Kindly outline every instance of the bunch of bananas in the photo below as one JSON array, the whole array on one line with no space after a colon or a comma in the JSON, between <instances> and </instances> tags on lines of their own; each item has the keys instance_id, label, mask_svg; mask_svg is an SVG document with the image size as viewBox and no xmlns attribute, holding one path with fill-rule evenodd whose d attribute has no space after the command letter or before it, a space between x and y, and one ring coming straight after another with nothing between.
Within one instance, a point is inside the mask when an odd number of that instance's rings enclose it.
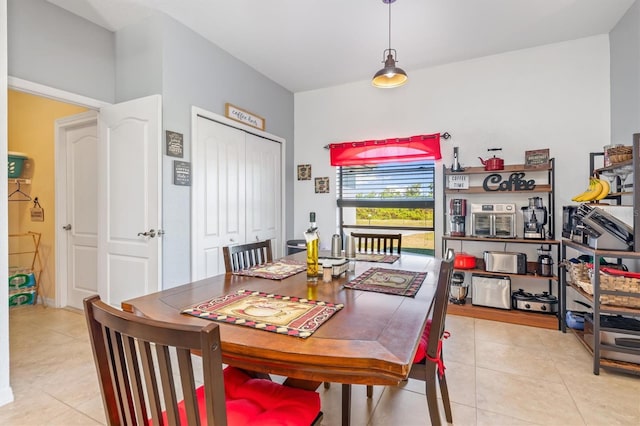
<instances>
[{"instance_id":1,"label":"bunch of bananas","mask_svg":"<svg viewBox=\"0 0 640 426\"><path fill-rule=\"evenodd\" d=\"M579 194L572 198L572 201L579 202L585 202L601 200L605 198L609 194L610 190L610 185L608 181L600 179L595 177L591 177L589 182L589 186L587 190L580 194Z\"/></svg>"}]
</instances>

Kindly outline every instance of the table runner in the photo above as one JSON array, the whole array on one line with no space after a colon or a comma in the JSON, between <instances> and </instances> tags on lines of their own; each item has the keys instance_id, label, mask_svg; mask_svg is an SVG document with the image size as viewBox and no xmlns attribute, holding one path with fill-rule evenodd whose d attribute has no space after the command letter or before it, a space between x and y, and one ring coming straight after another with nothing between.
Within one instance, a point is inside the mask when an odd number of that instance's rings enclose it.
<instances>
[{"instance_id":1,"label":"table runner","mask_svg":"<svg viewBox=\"0 0 640 426\"><path fill-rule=\"evenodd\" d=\"M342 309L344 305L295 297L290 297L249 290L240 290L235 293L222 296L203 302L182 311L182 313L206 319L232 324L241 325L272 332L304 338L308 337L335 313Z\"/></svg>"},{"instance_id":2,"label":"table runner","mask_svg":"<svg viewBox=\"0 0 640 426\"><path fill-rule=\"evenodd\" d=\"M356 253L356 260L361 261L375 262L382 263L387 263L391 264L398 260L400 256L398 255L383 254L369 253Z\"/></svg>"},{"instance_id":3,"label":"table runner","mask_svg":"<svg viewBox=\"0 0 640 426\"><path fill-rule=\"evenodd\" d=\"M251 276L277 280L283 279L301 272L306 271L306 264L307 263L288 259L280 259L273 262L253 266L253 267L235 272L236 275Z\"/></svg>"},{"instance_id":4,"label":"table runner","mask_svg":"<svg viewBox=\"0 0 640 426\"><path fill-rule=\"evenodd\" d=\"M426 272L417 272L379 268L370 268L362 274L346 284L345 287L354 289L406 296L410 297L414 297L425 279L427 274Z\"/></svg>"}]
</instances>

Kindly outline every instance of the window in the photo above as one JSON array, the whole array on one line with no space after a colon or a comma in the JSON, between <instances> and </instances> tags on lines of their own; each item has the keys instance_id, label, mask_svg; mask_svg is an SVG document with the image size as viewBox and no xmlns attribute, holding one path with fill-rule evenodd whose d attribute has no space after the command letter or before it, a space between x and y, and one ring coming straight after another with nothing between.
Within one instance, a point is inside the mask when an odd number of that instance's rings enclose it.
<instances>
[{"instance_id":1,"label":"window","mask_svg":"<svg viewBox=\"0 0 640 426\"><path fill-rule=\"evenodd\" d=\"M402 244L403 251L434 255L434 161L420 161L377 165L338 167L336 184L338 213L341 233L346 234L358 230L399 232L403 233Z\"/></svg>"}]
</instances>

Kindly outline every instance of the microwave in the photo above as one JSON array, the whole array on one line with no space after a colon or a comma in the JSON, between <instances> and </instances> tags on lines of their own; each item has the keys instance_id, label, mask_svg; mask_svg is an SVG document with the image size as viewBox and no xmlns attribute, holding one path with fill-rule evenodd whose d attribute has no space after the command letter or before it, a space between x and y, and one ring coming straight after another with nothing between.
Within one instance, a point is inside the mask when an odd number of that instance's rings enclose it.
<instances>
[{"instance_id":1,"label":"microwave","mask_svg":"<svg viewBox=\"0 0 640 426\"><path fill-rule=\"evenodd\" d=\"M514 203L496 203L494 204L471 204L471 235L475 237L500 238L516 238L516 207Z\"/></svg>"}]
</instances>

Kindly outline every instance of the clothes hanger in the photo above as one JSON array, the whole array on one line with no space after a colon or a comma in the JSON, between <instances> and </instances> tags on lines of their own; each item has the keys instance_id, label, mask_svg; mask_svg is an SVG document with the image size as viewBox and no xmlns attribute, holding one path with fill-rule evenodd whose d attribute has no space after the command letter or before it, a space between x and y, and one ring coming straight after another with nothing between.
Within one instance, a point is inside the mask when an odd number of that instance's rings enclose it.
<instances>
[{"instance_id":1,"label":"clothes hanger","mask_svg":"<svg viewBox=\"0 0 640 426\"><path fill-rule=\"evenodd\" d=\"M21 185L20 180L16 182L18 188L8 195L8 201L32 201L32 198L27 194L22 191L21 191L20 187ZM15 195L17 196L15 197L21 197L19 198L13 199L11 198Z\"/></svg>"}]
</instances>

